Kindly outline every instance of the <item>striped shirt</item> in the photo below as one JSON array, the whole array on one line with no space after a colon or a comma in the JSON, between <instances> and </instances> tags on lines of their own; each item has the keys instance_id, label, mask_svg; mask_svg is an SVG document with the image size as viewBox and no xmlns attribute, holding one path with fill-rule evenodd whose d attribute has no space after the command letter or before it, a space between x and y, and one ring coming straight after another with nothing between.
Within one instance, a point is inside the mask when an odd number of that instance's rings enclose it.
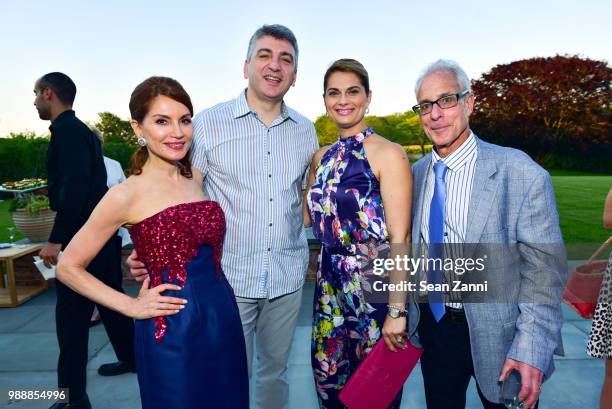
<instances>
[{"instance_id":1,"label":"striped shirt","mask_svg":"<svg viewBox=\"0 0 612 409\"><path fill-rule=\"evenodd\" d=\"M302 286L308 262L308 247L303 225L302 206L302 182L313 155L319 147L313 123L283 103L280 115L267 127L248 106L245 89L236 99L216 105L199 113L194 118L193 165L204 174L204 191L207 197L219 203L226 216L226 233L223 250L222 265L224 272L236 295L245 298L274 298L296 291Z\"/></svg>"},{"instance_id":2,"label":"striped shirt","mask_svg":"<svg viewBox=\"0 0 612 409\"><path fill-rule=\"evenodd\" d=\"M432 153L432 160L428 170L423 203L423 210L421 222L422 242L429 243L429 216L435 181L433 166L436 162L441 161L448 167L445 178L446 184L446 195L444 229L444 240L446 251L452 254L445 254L445 258L460 258L462 254L462 244L465 243L465 238L468 221L468 211L473 182L474 173L477 156L477 144L474 134L470 132L469 137L458 149L444 158L440 157L434 149ZM462 304L457 301L446 304L454 308L461 308ZM446 276L447 283L453 278Z\"/></svg>"}]
</instances>

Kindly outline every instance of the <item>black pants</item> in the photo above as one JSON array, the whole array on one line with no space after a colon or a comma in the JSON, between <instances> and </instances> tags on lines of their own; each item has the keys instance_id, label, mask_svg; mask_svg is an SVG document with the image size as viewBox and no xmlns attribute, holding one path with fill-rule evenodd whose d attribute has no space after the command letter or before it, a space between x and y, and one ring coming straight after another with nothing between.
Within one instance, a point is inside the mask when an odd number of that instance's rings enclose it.
<instances>
[{"instance_id":1,"label":"black pants","mask_svg":"<svg viewBox=\"0 0 612 409\"><path fill-rule=\"evenodd\" d=\"M419 335L424 350L421 360L421 368L424 380L427 409L464 409L466 404L466 393L470 380L474 375L474 370L470 344L468 325L464 315L447 312L439 322L435 321L428 304L420 304L420 319L418 327ZM485 398L477 383L477 388L480 399L485 409L506 409L503 404L489 401Z\"/></svg>"},{"instance_id":2,"label":"black pants","mask_svg":"<svg viewBox=\"0 0 612 409\"><path fill-rule=\"evenodd\" d=\"M76 293L60 282L56 281L57 298L56 311L56 327L60 353L58 361L58 387L63 388L69 388L70 402L78 401L84 396L86 389L86 370L88 355L89 322L94 308L94 302ZM134 325L133 320L103 306L97 305L100 315L112 345L119 360L130 363L134 362ZM121 254L120 237L112 237L88 267L87 271L114 289L122 292Z\"/></svg>"}]
</instances>

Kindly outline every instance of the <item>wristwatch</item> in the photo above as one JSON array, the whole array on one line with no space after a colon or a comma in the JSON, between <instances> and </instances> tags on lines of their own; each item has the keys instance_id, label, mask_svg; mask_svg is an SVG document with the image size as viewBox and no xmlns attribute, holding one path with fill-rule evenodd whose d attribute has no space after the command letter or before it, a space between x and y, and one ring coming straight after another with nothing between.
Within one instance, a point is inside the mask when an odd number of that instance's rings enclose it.
<instances>
[{"instance_id":1,"label":"wristwatch","mask_svg":"<svg viewBox=\"0 0 612 409\"><path fill-rule=\"evenodd\" d=\"M392 318L406 317L407 315L407 311L398 307L392 306L388 306L388 316Z\"/></svg>"}]
</instances>

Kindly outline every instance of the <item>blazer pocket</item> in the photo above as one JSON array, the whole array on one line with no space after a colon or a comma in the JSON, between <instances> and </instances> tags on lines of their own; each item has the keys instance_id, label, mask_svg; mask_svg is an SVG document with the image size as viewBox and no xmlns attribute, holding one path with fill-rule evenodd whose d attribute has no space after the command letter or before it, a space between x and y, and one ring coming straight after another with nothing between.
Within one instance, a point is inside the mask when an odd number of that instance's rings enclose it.
<instances>
[{"instance_id":1,"label":"blazer pocket","mask_svg":"<svg viewBox=\"0 0 612 409\"><path fill-rule=\"evenodd\" d=\"M508 241L508 231L507 227L499 226L499 229L493 228L489 229L485 229L481 235L480 242L483 243L503 243Z\"/></svg>"}]
</instances>

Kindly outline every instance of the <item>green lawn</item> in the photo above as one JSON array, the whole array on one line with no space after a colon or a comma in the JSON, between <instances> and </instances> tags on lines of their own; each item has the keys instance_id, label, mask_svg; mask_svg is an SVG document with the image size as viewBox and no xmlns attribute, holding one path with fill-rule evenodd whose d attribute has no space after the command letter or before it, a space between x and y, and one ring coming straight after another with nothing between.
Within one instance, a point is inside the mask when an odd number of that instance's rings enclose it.
<instances>
[{"instance_id":1,"label":"green lawn","mask_svg":"<svg viewBox=\"0 0 612 409\"><path fill-rule=\"evenodd\" d=\"M8 199L0 202L0 243L8 242L8 233L7 228L14 226L12 220L11 215L8 211L9 203ZM24 238L18 230L16 233L16 240Z\"/></svg>"},{"instance_id":2,"label":"green lawn","mask_svg":"<svg viewBox=\"0 0 612 409\"><path fill-rule=\"evenodd\" d=\"M591 249L594 244L603 242L612 233L604 229L602 225L602 216L605 197L612 186L612 176L591 175L587 173L562 171L551 171L553 183L556 195L561 227L567 246L588 244ZM8 209L8 201L0 201L0 242L8 242L7 227L12 226L12 221ZM17 238L21 238L19 232Z\"/></svg>"},{"instance_id":3,"label":"green lawn","mask_svg":"<svg viewBox=\"0 0 612 409\"><path fill-rule=\"evenodd\" d=\"M607 175L597 174L588 172L569 170L548 169L549 173L553 176L609 176L611 175Z\"/></svg>"},{"instance_id":4,"label":"green lawn","mask_svg":"<svg viewBox=\"0 0 612 409\"><path fill-rule=\"evenodd\" d=\"M609 190L612 186L612 176L552 176L552 180L555 191L560 220L561 229L568 249L568 255L570 259L586 259L612 233L603 228L602 221L604 202Z\"/></svg>"}]
</instances>

